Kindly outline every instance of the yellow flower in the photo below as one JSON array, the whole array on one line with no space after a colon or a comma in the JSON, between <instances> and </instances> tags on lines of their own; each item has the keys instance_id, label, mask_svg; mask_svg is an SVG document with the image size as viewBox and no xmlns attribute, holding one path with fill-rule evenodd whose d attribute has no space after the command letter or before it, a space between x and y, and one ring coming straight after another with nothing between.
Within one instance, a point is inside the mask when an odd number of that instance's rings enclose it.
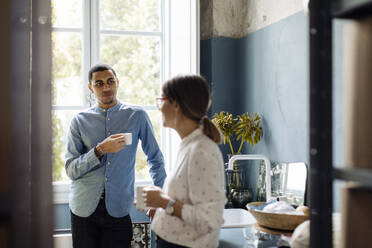
<instances>
[{"instance_id":1,"label":"yellow flower","mask_svg":"<svg viewBox=\"0 0 372 248\"><path fill-rule=\"evenodd\" d=\"M261 122L261 118L256 112L253 118L251 118L248 112L237 116L237 118L233 118L233 115L227 112L222 111L218 114L215 114L212 120L220 130L224 137L224 144L226 144L226 140L229 144L230 148L232 154L235 154L231 142L231 138L234 134L236 137L236 141L241 141L240 146L237 153L239 154L241 152L244 142L248 142L252 146L257 143L258 143L262 135L262 129L260 126Z\"/></svg>"}]
</instances>

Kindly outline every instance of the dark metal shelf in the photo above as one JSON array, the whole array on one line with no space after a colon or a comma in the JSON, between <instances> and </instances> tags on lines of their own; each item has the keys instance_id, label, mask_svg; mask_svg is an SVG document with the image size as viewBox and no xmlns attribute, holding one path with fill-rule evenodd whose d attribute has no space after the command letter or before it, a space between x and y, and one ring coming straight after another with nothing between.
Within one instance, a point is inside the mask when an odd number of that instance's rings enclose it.
<instances>
[{"instance_id":1,"label":"dark metal shelf","mask_svg":"<svg viewBox=\"0 0 372 248\"><path fill-rule=\"evenodd\" d=\"M372 15L372 0L335 0L337 1L333 1L331 8L331 14L333 17L340 18L348 18L346 19L352 18L356 19L365 17L371 15Z\"/></svg>"},{"instance_id":2,"label":"dark metal shelf","mask_svg":"<svg viewBox=\"0 0 372 248\"><path fill-rule=\"evenodd\" d=\"M11 215L10 200L10 199L8 195L1 194L0 197L0 220L3 219L9 219Z\"/></svg>"},{"instance_id":3,"label":"dark metal shelf","mask_svg":"<svg viewBox=\"0 0 372 248\"><path fill-rule=\"evenodd\" d=\"M337 169L332 166L332 148L333 144L332 133L332 97L333 93L332 86L332 18L350 18L359 19L368 16L372 16L372 0L311 0L309 3L310 29L310 150L310 218L311 222L310 231L310 248L327 248L332 247L332 219L333 199L332 184L334 180L340 180L351 181L348 186L352 185L358 190L363 189L372 190L372 170L360 169Z\"/></svg>"},{"instance_id":4,"label":"dark metal shelf","mask_svg":"<svg viewBox=\"0 0 372 248\"><path fill-rule=\"evenodd\" d=\"M360 184L360 186L372 189L372 170L368 169L347 168L343 169L338 168L334 168L333 171L333 177L336 179L350 181L356 182Z\"/></svg>"}]
</instances>

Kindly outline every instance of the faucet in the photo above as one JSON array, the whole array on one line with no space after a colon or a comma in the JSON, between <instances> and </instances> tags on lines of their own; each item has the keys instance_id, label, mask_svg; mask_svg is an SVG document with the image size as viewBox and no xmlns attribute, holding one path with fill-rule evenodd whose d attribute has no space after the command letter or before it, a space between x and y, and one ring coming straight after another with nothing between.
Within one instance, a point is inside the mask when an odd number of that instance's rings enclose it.
<instances>
[{"instance_id":1,"label":"faucet","mask_svg":"<svg viewBox=\"0 0 372 248\"><path fill-rule=\"evenodd\" d=\"M233 170L233 165L235 161L240 160L264 160L266 167L266 201L272 200L271 199L271 165L269 160L266 156L258 154L247 154L243 155L233 155L229 160L227 169L231 171Z\"/></svg>"}]
</instances>

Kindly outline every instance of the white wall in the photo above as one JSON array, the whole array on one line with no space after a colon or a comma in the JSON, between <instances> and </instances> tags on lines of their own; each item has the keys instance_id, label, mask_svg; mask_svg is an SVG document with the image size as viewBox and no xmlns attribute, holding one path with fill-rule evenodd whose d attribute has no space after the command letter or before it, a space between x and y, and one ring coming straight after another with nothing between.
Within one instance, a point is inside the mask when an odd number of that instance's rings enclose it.
<instances>
[{"instance_id":1,"label":"white wall","mask_svg":"<svg viewBox=\"0 0 372 248\"><path fill-rule=\"evenodd\" d=\"M285 18L304 9L304 4L305 0L267 0L263 1L257 0L201 0L201 40L213 37L219 37L242 38L248 34L258 30Z\"/></svg>"}]
</instances>

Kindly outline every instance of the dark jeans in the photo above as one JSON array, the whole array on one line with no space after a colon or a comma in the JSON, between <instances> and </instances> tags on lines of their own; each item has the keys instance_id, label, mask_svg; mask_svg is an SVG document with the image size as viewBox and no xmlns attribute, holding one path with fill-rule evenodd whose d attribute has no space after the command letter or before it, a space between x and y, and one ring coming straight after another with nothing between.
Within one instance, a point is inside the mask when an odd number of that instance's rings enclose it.
<instances>
[{"instance_id":1,"label":"dark jeans","mask_svg":"<svg viewBox=\"0 0 372 248\"><path fill-rule=\"evenodd\" d=\"M187 247L171 243L168 242L158 236L157 237L157 246L155 247L160 248L187 248Z\"/></svg>"},{"instance_id":2,"label":"dark jeans","mask_svg":"<svg viewBox=\"0 0 372 248\"><path fill-rule=\"evenodd\" d=\"M106 209L104 199L101 199L94 213L88 217L80 217L71 213L71 223L73 246L75 248L126 248L130 247L133 232L131 219L129 215L119 218L115 218L109 215Z\"/></svg>"}]
</instances>

